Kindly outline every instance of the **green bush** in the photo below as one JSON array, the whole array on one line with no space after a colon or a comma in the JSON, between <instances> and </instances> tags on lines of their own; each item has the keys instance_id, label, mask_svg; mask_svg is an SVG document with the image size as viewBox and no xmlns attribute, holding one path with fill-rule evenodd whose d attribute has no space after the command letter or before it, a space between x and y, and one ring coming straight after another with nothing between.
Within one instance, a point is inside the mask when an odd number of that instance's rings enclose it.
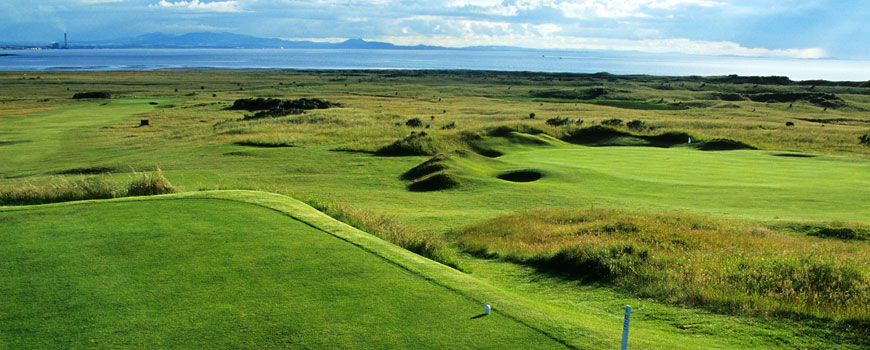
<instances>
[{"instance_id":1,"label":"green bush","mask_svg":"<svg viewBox=\"0 0 870 350\"><path fill-rule=\"evenodd\" d=\"M574 123L574 119L559 117L555 117L557 118L551 118L546 120L546 124L553 126L562 126L569 125Z\"/></svg>"},{"instance_id":2,"label":"green bush","mask_svg":"<svg viewBox=\"0 0 870 350\"><path fill-rule=\"evenodd\" d=\"M421 127L423 124L422 120L419 118L415 118L417 117L409 119L405 123L405 125L409 127Z\"/></svg>"},{"instance_id":3,"label":"green bush","mask_svg":"<svg viewBox=\"0 0 870 350\"><path fill-rule=\"evenodd\" d=\"M620 126L624 123L623 122L621 119L615 118L611 118L613 119L608 119L601 121L602 126L603 125L614 126Z\"/></svg>"},{"instance_id":4,"label":"green bush","mask_svg":"<svg viewBox=\"0 0 870 350\"><path fill-rule=\"evenodd\" d=\"M625 125L630 129L634 130L639 131L645 130L647 128L645 122L641 120L632 120Z\"/></svg>"}]
</instances>

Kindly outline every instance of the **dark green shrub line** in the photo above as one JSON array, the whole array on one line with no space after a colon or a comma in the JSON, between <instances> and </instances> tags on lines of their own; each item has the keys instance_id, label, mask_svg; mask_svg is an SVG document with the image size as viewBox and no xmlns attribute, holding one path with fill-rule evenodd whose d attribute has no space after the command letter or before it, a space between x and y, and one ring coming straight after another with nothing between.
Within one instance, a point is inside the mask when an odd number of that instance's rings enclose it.
<instances>
[{"instance_id":1,"label":"dark green shrub line","mask_svg":"<svg viewBox=\"0 0 870 350\"><path fill-rule=\"evenodd\" d=\"M333 107L341 107L340 104L331 102L317 98L303 98L292 100L286 100L267 98L258 98L254 99L237 99L229 109L232 110L238 110L257 111L275 109L275 108L288 110L293 109L305 110L322 109L327 109Z\"/></svg>"},{"instance_id":2,"label":"dark green shrub line","mask_svg":"<svg viewBox=\"0 0 870 350\"><path fill-rule=\"evenodd\" d=\"M152 173L142 173L140 179L138 174L126 187L119 186L106 177L102 176L70 181L64 178L60 178L49 184L42 186L26 186L10 188L0 188L0 205L32 205L83 200L106 199L129 196L140 196L166 194L175 192L175 189L162 174L160 168L156 168Z\"/></svg>"},{"instance_id":3,"label":"dark green shrub line","mask_svg":"<svg viewBox=\"0 0 870 350\"><path fill-rule=\"evenodd\" d=\"M295 147L294 145L288 142L284 141L266 141L248 140L243 141L239 141L234 143L235 145L252 147L267 148L278 148L291 147Z\"/></svg>"},{"instance_id":4,"label":"dark green shrub line","mask_svg":"<svg viewBox=\"0 0 870 350\"><path fill-rule=\"evenodd\" d=\"M108 92L84 92L80 93L77 93L73 95L72 99L106 99L111 97L111 94Z\"/></svg>"},{"instance_id":5,"label":"dark green shrub line","mask_svg":"<svg viewBox=\"0 0 870 350\"><path fill-rule=\"evenodd\" d=\"M833 222L834 223L822 224L794 223L780 223L771 225L770 228L776 230L811 236L826 238L831 238L847 240L870 241L870 226L858 224L849 224Z\"/></svg>"},{"instance_id":6,"label":"dark green shrub line","mask_svg":"<svg viewBox=\"0 0 870 350\"><path fill-rule=\"evenodd\" d=\"M333 107L341 107L340 104L331 102L317 98L303 98L292 100L286 100L267 98L263 98L247 99L238 99L227 109L236 110L258 111L251 115L246 115L241 120L252 120L302 114L305 110L326 109Z\"/></svg>"},{"instance_id":7,"label":"dark green shrub line","mask_svg":"<svg viewBox=\"0 0 870 350\"><path fill-rule=\"evenodd\" d=\"M583 120L579 118L576 120L569 118L557 117L555 118L551 118L546 120L546 124L548 125L555 126L565 126L574 124L577 125L581 125L583 124Z\"/></svg>"}]
</instances>

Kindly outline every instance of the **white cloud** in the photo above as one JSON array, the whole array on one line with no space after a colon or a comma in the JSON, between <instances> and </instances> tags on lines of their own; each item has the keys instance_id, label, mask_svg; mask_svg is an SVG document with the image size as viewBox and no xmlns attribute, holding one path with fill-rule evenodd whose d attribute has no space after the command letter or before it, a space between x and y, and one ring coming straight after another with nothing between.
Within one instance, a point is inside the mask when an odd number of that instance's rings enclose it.
<instances>
[{"instance_id":1,"label":"white cloud","mask_svg":"<svg viewBox=\"0 0 870 350\"><path fill-rule=\"evenodd\" d=\"M152 8L163 8L200 11L215 12L242 12L241 8L236 0L206 2L198 0L191 0L187 1L183 0L173 2L164 0L160 0L158 3L149 5Z\"/></svg>"},{"instance_id":2,"label":"white cloud","mask_svg":"<svg viewBox=\"0 0 870 350\"><path fill-rule=\"evenodd\" d=\"M636 51L652 53L677 53L703 55L729 55L753 57L823 58L828 56L827 52L820 48L803 48L773 49L745 47L737 43L728 41L703 41L680 38L652 39L630 39L552 35L561 31L560 27L551 25L533 26L494 22L463 20L455 20L446 25L452 29L448 34L406 33L402 35L377 37L373 40L385 41L400 45L413 45L420 44L461 47L484 45L499 45L538 49L612 50L621 51Z\"/></svg>"},{"instance_id":3,"label":"white cloud","mask_svg":"<svg viewBox=\"0 0 870 350\"><path fill-rule=\"evenodd\" d=\"M692 6L709 7L727 5L723 2L708 0L515 0L505 1L483 0L463 0L450 2L447 7L458 8L476 8L477 12L492 15L510 17L519 15L523 11L530 11L542 8L552 8L561 11L566 18L622 18L635 17L640 18L651 17L651 12L674 11L682 7Z\"/></svg>"}]
</instances>

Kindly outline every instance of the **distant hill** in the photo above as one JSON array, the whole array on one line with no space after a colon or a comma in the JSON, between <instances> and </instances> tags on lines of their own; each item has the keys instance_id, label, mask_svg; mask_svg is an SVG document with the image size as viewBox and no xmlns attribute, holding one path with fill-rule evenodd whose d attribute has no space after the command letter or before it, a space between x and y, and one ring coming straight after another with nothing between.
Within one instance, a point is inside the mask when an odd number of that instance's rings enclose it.
<instances>
[{"instance_id":1,"label":"distant hill","mask_svg":"<svg viewBox=\"0 0 870 350\"><path fill-rule=\"evenodd\" d=\"M401 46L383 42L369 41L361 39L350 39L343 42L331 43L304 41L293 41L274 38L263 38L226 32L221 33L209 32L202 32L174 35L155 32L132 37L100 41L82 42L70 44L70 48L207 48L248 48L253 49L276 48L329 49L350 49L419 50L435 49L442 50L451 48L421 45L413 46Z\"/></svg>"}]
</instances>

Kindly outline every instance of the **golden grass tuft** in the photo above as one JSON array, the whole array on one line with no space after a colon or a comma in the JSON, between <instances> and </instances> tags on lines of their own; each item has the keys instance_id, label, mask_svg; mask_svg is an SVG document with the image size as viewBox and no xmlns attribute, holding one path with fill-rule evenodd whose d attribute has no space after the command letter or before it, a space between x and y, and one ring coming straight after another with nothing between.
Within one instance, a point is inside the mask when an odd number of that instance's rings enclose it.
<instances>
[{"instance_id":1,"label":"golden grass tuft","mask_svg":"<svg viewBox=\"0 0 870 350\"><path fill-rule=\"evenodd\" d=\"M127 187L127 196L144 196L165 194L174 193L175 189L167 179L163 176L162 171L159 167L155 167L154 171L150 174L146 173L141 173L141 179L134 179Z\"/></svg>"},{"instance_id":2,"label":"golden grass tuft","mask_svg":"<svg viewBox=\"0 0 870 350\"><path fill-rule=\"evenodd\" d=\"M717 312L762 315L779 315L853 321L870 323L870 250L867 242L848 242L838 239L812 237L775 231L756 224L684 215L631 213L612 210L555 210L539 209L504 216L465 228L455 236L463 250L480 256L495 257L540 267L545 270L588 280L609 282L626 291L670 302L703 307Z\"/></svg>"}]
</instances>

